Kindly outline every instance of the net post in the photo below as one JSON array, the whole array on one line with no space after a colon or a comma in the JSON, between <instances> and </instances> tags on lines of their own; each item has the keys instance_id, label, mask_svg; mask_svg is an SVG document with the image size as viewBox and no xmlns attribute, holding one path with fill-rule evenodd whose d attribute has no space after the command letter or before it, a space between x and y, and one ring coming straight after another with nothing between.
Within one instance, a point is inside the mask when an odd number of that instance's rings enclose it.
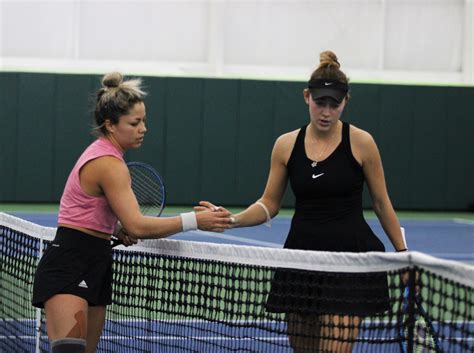
<instances>
[{"instance_id":1,"label":"net post","mask_svg":"<svg viewBox=\"0 0 474 353\"><path fill-rule=\"evenodd\" d=\"M41 331L41 310L40 308L36 308L35 331L36 329L35 348L35 353L41 353L40 349ZM44 235L43 233L40 237L39 248L39 253L36 265L37 266L43 254L44 239Z\"/></svg>"},{"instance_id":2,"label":"net post","mask_svg":"<svg viewBox=\"0 0 474 353\"><path fill-rule=\"evenodd\" d=\"M414 341L415 315L415 306L416 276L417 270L416 266L412 265L409 269L408 288L409 288L407 308L408 313L407 328L408 332L407 339L408 339L407 346L407 353L414 353Z\"/></svg>"}]
</instances>

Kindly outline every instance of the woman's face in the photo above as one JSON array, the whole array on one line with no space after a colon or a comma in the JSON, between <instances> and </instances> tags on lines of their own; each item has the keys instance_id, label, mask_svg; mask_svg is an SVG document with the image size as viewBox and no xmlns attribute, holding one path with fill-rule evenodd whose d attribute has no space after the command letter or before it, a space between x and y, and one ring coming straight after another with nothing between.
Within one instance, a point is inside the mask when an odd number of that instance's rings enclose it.
<instances>
[{"instance_id":1,"label":"woman's face","mask_svg":"<svg viewBox=\"0 0 474 353\"><path fill-rule=\"evenodd\" d=\"M118 123L114 125L107 121L107 128L109 135L120 147L124 151L135 148L139 148L143 142L144 136L147 130L145 125L146 117L146 110L143 102L138 102L129 110L128 114L120 116Z\"/></svg>"},{"instance_id":2,"label":"woman's face","mask_svg":"<svg viewBox=\"0 0 474 353\"><path fill-rule=\"evenodd\" d=\"M331 98L327 97L322 98L315 101L312 99L311 94L308 89L305 89L304 94L305 100L309 107L309 112L311 121L316 128L321 131L326 131L330 130L332 126L336 125L339 121L346 104L347 98L344 98L341 103L337 103L336 101Z\"/></svg>"}]
</instances>

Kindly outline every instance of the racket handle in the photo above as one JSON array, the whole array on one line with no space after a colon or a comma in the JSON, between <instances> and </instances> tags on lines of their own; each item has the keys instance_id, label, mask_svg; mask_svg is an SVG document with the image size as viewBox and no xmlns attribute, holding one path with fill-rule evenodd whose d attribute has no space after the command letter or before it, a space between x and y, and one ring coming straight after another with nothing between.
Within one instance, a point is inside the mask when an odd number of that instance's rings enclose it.
<instances>
[{"instance_id":1,"label":"racket handle","mask_svg":"<svg viewBox=\"0 0 474 353\"><path fill-rule=\"evenodd\" d=\"M115 247L123 244L122 240L115 236L112 236L111 239L111 247L113 248Z\"/></svg>"}]
</instances>

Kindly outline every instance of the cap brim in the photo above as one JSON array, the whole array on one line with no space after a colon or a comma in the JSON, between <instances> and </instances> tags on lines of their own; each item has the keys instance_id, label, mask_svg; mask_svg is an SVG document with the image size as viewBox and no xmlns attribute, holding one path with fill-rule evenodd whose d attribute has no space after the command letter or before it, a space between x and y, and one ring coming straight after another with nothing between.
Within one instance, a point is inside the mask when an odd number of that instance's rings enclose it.
<instances>
[{"instance_id":1,"label":"cap brim","mask_svg":"<svg viewBox=\"0 0 474 353\"><path fill-rule=\"evenodd\" d=\"M325 97L329 97L335 100L336 102L341 103L345 96L346 96L346 92L345 92L338 90L322 88L309 88L310 91L312 99L315 100L320 99Z\"/></svg>"}]
</instances>

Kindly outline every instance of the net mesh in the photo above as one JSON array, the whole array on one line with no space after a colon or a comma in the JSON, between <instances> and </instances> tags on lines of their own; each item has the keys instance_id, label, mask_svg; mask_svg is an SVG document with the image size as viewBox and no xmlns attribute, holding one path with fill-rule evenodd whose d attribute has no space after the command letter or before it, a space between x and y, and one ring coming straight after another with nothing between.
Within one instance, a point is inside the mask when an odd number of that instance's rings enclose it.
<instances>
[{"instance_id":1,"label":"net mesh","mask_svg":"<svg viewBox=\"0 0 474 353\"><path fill-rule=\"evenodd\" d=\"M369 352L474 352L474 321L474 270L472 266L434 258L416 252L393 254L342 254L209 244L168 240L142 242L138 247L114 249L114 287L113 303L108 309L106 324L98 348L98 352ZM45 329L44 315L30 305L34 272L39 258L54 236L55 229L43 227L0 213L0 352L50 352Z\"/></svg>"}]
</instances>

